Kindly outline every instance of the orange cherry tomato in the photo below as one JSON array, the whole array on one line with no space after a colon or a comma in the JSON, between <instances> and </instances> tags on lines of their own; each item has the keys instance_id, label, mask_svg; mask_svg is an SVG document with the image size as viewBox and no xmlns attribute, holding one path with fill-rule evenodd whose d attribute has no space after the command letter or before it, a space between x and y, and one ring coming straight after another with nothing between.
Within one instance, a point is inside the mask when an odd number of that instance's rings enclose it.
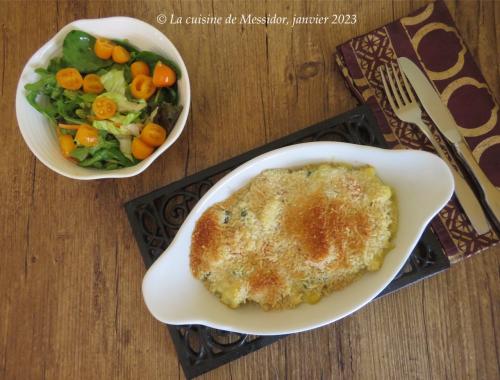
<instances>
[{"instance_id":1,"label":"orange cherry tomato","mask_svg":"<svg viewBox=\"0 0 500 380\"><path fill-rule=\"evenodd\" d=\"M80 73L74 68L64 68L59 70L56 74L56 79L59 85L64 88L70 90L76 90L80 89L83 83L83 79Z\"/></svg>"},{"instance_id":2,"label":"orange cherry tomato","mask_svg":"<svg viewBox=\"0 0 500 380\"><path fill-rule=\"evenodd\" d=\"M92 103L92 109L95 114L97 119L106 119L111 117L117 112L117 107L116 103L112 100L105 97L99 97Z\"/></svg>"},{"instance_id":3,"label":"orange cherry tomato","mask_svg":"<svg viewBox=\"0 0 500 380\"><path fill-rule=\"evenodd\" d=\"M132 155L137 159L142 160L148 157L153 153L154 149L154 148L146 143L140 139L136 137L135 137L132 142L131 151L132 149Z\"/></svg>"},{"instance_id":4,"label":"orange cherry tomato","mask_svg":"<svg viewBox=\"0 0 500 380\"><path fill-rule=\"evenodd\" d=\"M101 93L104 89L99 76L95 74L88 74L84 77L83 82L83 91L86 93L92 93L97 94Z\"/></svg>"},{"instance_id":5,"label":"orange cherry tomato","mask_svg":"<svg viewBox=\"0 0 500 380\"><path fill-rule=\"evenodd\" d=\"M97 145L98 141L98 130L86 124L81 124L76 134L75 139L80 145L87 147L91 147Z\"/></svg>"},{"instance_id":6,"label":"orange cherry tomato","mask_svg":"<svg viewBox=\"0 0 500 380\"><path fill-rule=\"evenodd\" d=\"M143 61L137 61L133 63L132 63L130 69L131 67L131 74L134 79L137 75L142 74L148 76L150 75L150 70L148 64L147 64Z\"/></svg>"},{"instance_id":7,"label":"orange cherry tomato","mask_svg":"<svg viewBox=\"0 0 500 380\"><path fill-rule=\"evenodd\" d=\"M75 144L72 136L70 135L60 135L58 138L61 151L65 157L70 157L70 153L76 148L76 144Z\"/></svg>"},{"instance_id":8,"label":"orange cherry tomato","mask_svg":"<svg viewBox=\"0 0 500 380\"><path fill-rule=\"evenodd\" d=\"M112 54L112 58L114 62L122 64L128 62L130 59L130 54L124 47L117 45L113 48Z\"/></svg>"},{"instance_id":9,"label":"orange cherry tomato","mask_svg":"<svg viewBox=\"0 0 500 380\"><path fill-rule=\"evenodd\" d=\"M165 141L166 137L166 130L158 124L152 123L148 123L142 131L140 135L140 139L147 144L154 147L159 147Z\"/></svg>"},{"instance_id":10,"label":"orange cherry tomato","mask_svg":"<svg viewBox=\"0 0 500 380\"><path fill-rule=\"evenodd\" d=\"M94 51L97 56L98 57L102 59L107 59L111 58L113 50L115 46L116 45L107 39L103 38L98 38L95 43L94 47Z\"/></svg>"},{"instance_id":11,"label":"orange cherry tomato","mask_svg":"<svg viewBox=\"0 0 500 380\"><path fill-rule=\"evenodd\" d=\"M176 81L176 75L174 70L161 62L157 62L154 70L153 77L153 84L157 87L171 87Z\"/></svg>"},{"instance_id":12,"label":"orange cherry tomato","mask_svg":"<svg viewBox=\"0 0 500 380\"><path fill-rule=\"evenodd\" d=\"M138 74L133 80L130 85L131 94L136 98L141 99L147 99L153 95L157 87L154 86L152 78L143 74Z\"/></svg>"}]
</instances>

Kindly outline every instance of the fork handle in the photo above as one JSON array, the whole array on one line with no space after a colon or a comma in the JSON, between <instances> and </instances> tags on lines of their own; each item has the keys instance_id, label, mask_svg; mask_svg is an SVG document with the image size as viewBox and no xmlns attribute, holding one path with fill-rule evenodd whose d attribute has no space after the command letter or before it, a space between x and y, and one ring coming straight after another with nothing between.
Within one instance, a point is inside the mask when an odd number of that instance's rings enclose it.
<instances>
[{"instance_id":1,"label":"fork handle","mask_svg":"<svg viewBox=\"0 0 500 380\"><path fill-rule=\"evenodd\" d=\"M469 219L473 227L479 235L487 233L490 229L489 223L480 203L474 193L472 189L462 176L448 161L444 152L435 139L427 125L420 119L416 124L430 141L438 154L446 163L450 169L453 175L455 184L455 193L465 213Z\"/></svg>"}]
</instances>

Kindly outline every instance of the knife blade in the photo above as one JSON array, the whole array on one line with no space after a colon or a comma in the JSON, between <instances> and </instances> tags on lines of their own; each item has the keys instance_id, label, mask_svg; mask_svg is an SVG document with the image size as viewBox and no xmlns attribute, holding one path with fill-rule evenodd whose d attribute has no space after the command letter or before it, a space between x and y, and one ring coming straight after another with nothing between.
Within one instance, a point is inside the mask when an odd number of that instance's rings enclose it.
<instances>
[{"instance_id":1,"label":"knife blade","mask_svg":"<svg viewBox=\"0 0 500 380\"><path fill-rule=\"evenodd\" d=\"M422 105L436 125L439 130L452 145L462 140L462 137L456 126L455 120L447 107L443 105L440 97L431 84L423 72L419 69L417 65L407 58L403 57L398 58L398 63L409 80L419 99Z\"/></svg>"},{"instance_id":2,"label":"knife blade","mask_svg":"<svg viewBox=\"0 0 500 380\"><path fill-rule=\"evenodd\" d=\"M458 128L454 118L450 111L442 101L439 95L425 75L418 66L406 57L402 57L397 59L401 69L405 74L416 93L422 105L438 129L447 140L451 143L468 170L476 179L482 191L484 199L498 227L500 221L500 191L491 183L474 158L467 144L463 138Z\"/></svg>"}]
</instances>

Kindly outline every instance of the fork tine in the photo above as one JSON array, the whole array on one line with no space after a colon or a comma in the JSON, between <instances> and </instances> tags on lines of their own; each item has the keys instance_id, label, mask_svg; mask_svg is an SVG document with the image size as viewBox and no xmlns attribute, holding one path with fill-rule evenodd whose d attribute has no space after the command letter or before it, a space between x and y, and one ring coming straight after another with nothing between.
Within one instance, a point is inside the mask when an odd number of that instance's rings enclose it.
<instances>
[{"instance_id":1,"label":"fork tine","mask_svg":"<svg viewBox=\"0 0 500 380\"><path fill-rule=\"evenodd\" d=\"M405 74L401 68L398 61L398 65L400 73L403 79L404 86L409 97L411 102L415 102L415 97L413 93L413 89L411 87L408 82Z\"/></svg>"},{"instance_id":2,"label":"fork tine","mask_svg":"<svg viewBox=\"0 0 500 380\"><path fill-rule=\"evenodd\" d=\"M402 107L403 105L402 101L399 95L396 87L394 83L393 75L391 74L389 66L387 64L383 65L385 66L386 71L390 86L394 97L399 107Z\"/></svg>"},{"instance_id":3,"label":"fork tine","mask_svg":"<svg viewBox=\"0 0 500 380\"><path fill-rule=\"evenodd\" d=\"M397 108L395 104L392 96L390 92L386 81L385 76L383 72L383 67L379 65L379 69L385 92L388 99L393 112L396 112Z\"/></svg>"},{"instance_id":4,"label":"fork tine","mask_svg":"<svg viewBox=\"0 0 500 380\"><path fill-rule=\"evenodd\" d=\"M400 94L404 103L404 104L408 104L409 102L405 92L402 87L401 82L397 73L396 68L393 62L391 62L391 65L392 71L394 75L393 75L397 84L399 90L399 94Z\"/></svg>"}]
</instances>

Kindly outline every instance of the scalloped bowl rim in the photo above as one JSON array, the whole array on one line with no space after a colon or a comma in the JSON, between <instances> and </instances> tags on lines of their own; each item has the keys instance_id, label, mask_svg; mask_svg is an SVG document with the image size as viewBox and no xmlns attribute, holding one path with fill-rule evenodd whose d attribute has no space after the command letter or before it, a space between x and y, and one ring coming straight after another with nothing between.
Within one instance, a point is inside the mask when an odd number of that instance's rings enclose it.
<instances>
[{"instance_id":1,"label":"scalloped bowl rim","mask_svg":"<svg viewBox=\"0 0 500 380\"><path fill-rule=\"evenodd\" d=\"M19 79L16 92L16 112L19 128L26 143L35 156L46 166L59 174L73 179L88 180L111 178L125 178L139 174L145 170L178 139L186 125L190 107L191 95L189 76L184 62L180 54L172 42L160 31L146 22L130 17L117 16L105 18L76 20L64 26L47 42L33 54L24 67ZM62 156L57 145L57 138L47 119L36 110L26 101L24 85L36 79L35 67L47 67L50 59L61 54L63 40L67 33L74 29L82 30L91 34L109 38L127 39L141 50L151 50L159 54L164 55L176 62L183 76L178 80L179 96L179 102L183 107L178 119L168 136L164 144L155 150L152 155L133 166L125 168L110 170L87 168L80 167L66 159ZM45 145L36 142L41 138L35 135L33 123L39 125L46 130L41 137L45 140ZM143 47L145 43L150 44L147 48ZM137 40L143 41L138 45ZM61 157L56 157L56 152Z\"/></svg>"}]
</instances>

